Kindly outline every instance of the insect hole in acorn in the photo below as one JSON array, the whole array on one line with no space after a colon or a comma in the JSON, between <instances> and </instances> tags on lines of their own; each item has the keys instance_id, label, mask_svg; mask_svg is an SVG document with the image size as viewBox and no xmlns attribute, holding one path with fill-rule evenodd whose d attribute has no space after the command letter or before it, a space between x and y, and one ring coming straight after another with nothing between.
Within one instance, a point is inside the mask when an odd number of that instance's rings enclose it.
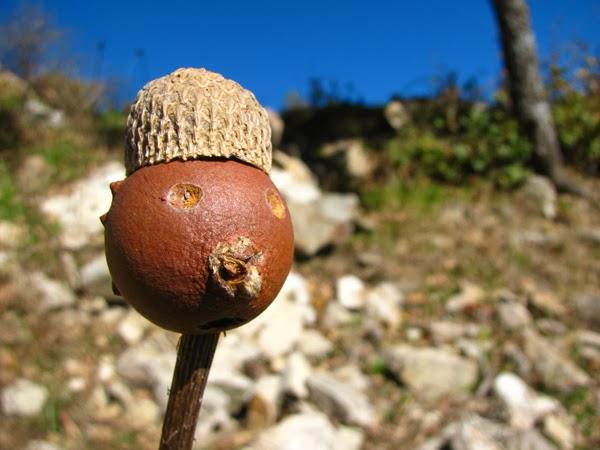
<instances>
[{"instance_id":1,"label":"insect hole in acorn","mask_svg":"<svg viewBox=\"0 0 600 450\"><path fill-rule=\"evenodd\" d=\"M213 333L233 328L252 320L273 301L283 284L293 261L293 234L289 212L282 197L268 176L271 165L271 146L268 116L252 94L233 81L203 69L179 69L171 74L148 83L139 93L128 117L125 159L127 172L126 179L112 184L113 200L109 211L104 216L106 256L115 289L142 315L163 328L187 334Z\"/></svg>"}]
</instances>

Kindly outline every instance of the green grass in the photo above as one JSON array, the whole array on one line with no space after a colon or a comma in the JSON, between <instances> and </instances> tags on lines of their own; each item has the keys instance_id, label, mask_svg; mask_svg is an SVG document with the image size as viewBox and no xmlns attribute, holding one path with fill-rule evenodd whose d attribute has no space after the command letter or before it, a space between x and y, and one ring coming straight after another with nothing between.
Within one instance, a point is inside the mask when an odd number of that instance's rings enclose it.
<instances>
[{"instance_id":1,"label":"green grass","mask_svg":"<svg viewBox=\"0 0 600 450\"><path fill-rule=\"evenodd\" d=\"M0 161L0 220L15 222L24 215L24 208L18 197L18 188L15 183L5 162Z\"/></svg>"}]
</instances>

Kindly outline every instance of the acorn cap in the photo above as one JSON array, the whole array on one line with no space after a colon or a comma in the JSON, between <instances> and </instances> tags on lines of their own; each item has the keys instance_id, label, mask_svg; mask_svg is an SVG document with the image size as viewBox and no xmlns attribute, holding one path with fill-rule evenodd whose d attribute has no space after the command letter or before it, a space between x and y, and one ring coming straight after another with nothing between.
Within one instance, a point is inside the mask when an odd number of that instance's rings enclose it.
<instances>
[{"instance_id":1,"label":"acorn cap","mask_svg":"<svg viewBox=\"0 0 600 450\"><path fill-rule=\"evenodd\" d=\"M144 166L175 160L201 159L207 157L235 159L248 163L269 173L272 160L271 132L267 113L260 105L253 94L235 82L206 69L182 68L166 76L153 80L144 86L131 108L127 122L127 137L125 157L127 175Z\"/></svg>"}]
</instances>

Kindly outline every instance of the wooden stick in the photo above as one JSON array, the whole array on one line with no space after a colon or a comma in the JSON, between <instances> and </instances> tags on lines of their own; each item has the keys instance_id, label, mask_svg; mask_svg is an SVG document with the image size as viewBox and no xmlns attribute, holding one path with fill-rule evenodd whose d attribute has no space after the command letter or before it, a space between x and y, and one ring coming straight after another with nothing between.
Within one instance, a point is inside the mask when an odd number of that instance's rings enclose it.
<instances>
[{"instance_id":1,"label":"wooden stick","mask_svg":"<svg viewBox=\"0 0 600 450\"><path fill-rule=\"evenodd\" d=\"M208 376L219 337L219 333L193 335L183 334L179 340L176 364L170 391L168 403L163 425L159 450L191 450L202 399Z\"/></svg>"}]
</instances>

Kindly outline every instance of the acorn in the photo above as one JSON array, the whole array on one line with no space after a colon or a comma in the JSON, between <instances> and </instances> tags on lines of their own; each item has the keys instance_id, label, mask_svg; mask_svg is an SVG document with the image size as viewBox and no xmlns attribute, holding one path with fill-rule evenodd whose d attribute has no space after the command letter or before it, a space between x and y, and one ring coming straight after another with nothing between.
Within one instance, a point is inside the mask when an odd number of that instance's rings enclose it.
<instances>
[{"instance_id":1,"label":"acorn","mask_svg":"<svg viewBox=\"0 0 600 450\"><path fill-rule=\"evenodd\" d=\"M268 116L253 94L234 82L206 69L180 69L149 83L140 91L128 117L125 159L127 178L111 185L113 200L109 211L101 219L105 227L106 256L115 291L124 297L140 314L161 327L185 334L218 333L241 325L251 320L267 308L275 298L283 284L293 262L293 233L289 212L283 198L268 176L271 166L271 142Z\"/></svg>"}]
</instances>

